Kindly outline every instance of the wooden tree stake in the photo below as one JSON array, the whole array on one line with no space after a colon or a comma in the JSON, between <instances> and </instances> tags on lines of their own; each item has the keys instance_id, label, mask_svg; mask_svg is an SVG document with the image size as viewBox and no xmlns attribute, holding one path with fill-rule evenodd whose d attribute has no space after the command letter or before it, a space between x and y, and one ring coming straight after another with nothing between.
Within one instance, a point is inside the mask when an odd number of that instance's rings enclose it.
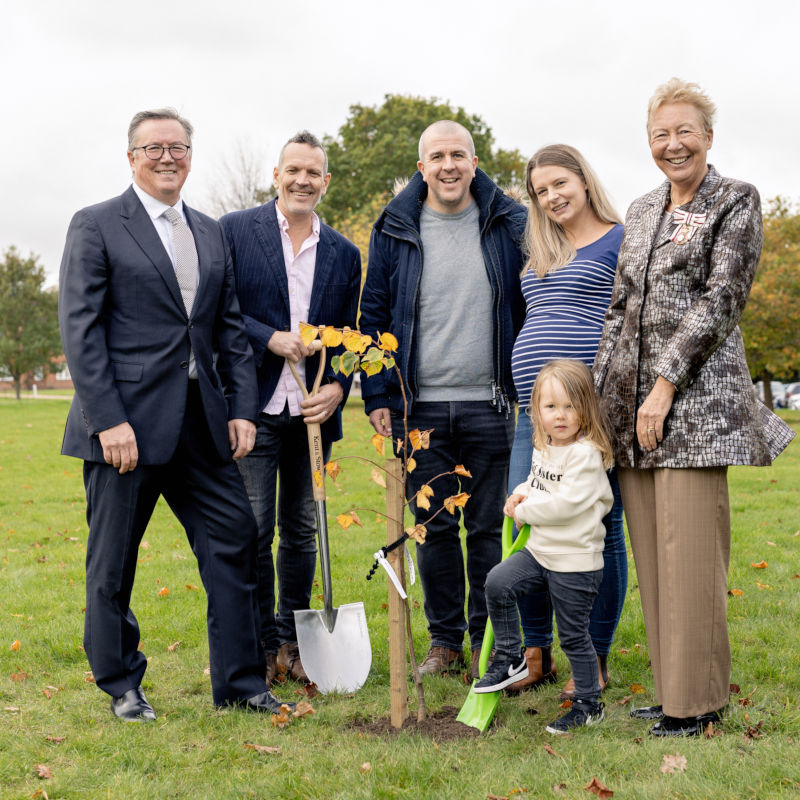
<instances>
[{"instance_id":1,"label":"wooden tree stake","mask_svg":"<svg viewBox=\"0 0 800 800\"><path fill-rule=\"evenodd\" d=\"M391 581L387 581L388 585L388 597L391 723L394 728L401 728L408 714L408 695L404 604ZM402 463L400 459L394 458L386 461L387 482L386 497L387 529L387 544L391 544L403 534L402 521L404 517L405 502L402 479ZM387 560L401 580L405 589L404 572L402 568L403 548L397 548L387 554Z\"/></svg>"}]
</instances>

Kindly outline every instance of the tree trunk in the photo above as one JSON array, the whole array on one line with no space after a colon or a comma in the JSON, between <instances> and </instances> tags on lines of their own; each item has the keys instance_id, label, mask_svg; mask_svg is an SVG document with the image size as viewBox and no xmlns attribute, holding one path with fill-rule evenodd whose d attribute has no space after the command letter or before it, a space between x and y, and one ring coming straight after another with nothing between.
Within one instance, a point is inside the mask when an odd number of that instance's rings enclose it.
<instances>
[{"instance_id":1,"label":"tree trunk","mask_svg":"<svg viewBox=\"0 0 800 800\"><path fill-rule=\"evenodd\" d=\"M13 377L13 382L16 398L19 401L21 398L21 377Z\"/></svg>"},{"instance_id":2,"label":"tree trunk","mask_svg":"<svg viewBox=\"0 0 800 800\"><path fill-rule=\"evenodd\" d=\"M772 375L766 370L762 374L762 381L764 398L763 401L768 409L773 410L773 400L771 386L771 379Z\"/></svg>"}]
</instances>

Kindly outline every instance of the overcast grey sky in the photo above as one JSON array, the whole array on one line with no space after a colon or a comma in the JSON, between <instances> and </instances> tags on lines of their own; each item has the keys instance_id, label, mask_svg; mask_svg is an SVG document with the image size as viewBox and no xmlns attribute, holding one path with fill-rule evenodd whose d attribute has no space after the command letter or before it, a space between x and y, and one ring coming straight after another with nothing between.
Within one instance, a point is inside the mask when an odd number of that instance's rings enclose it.
<instances>
[{"instance_id":1,"label":"overcast grey sky","mask_svg":"<svg viewBox=\"0 0 800 800\"><path fill-rule=\"evenodd\" d=\"M800 105L798 101L800 5L796 0L652 2L644 0L493 0L373 2L362 0L261 0L122 2L115 0L0 0L3 119L0 131L0 250L12 245L38 254L55 284L66 228L77 209L121 193L131 180L125 154L127 124L136 110L173 104L195 124L193 170L183 190L188 203L206 208L223 158L231 158L239 142L263 154L269 175L281 143L300 128L335 135L354 103L378 105L387 92L440 98L481 116L492 128L497 146L520 149L527 156L541 145L561 141L577 146L588 157L623 214L631 200L654 187L663 178L650 159L644 127L645 105L655 86L674 75L701 83L719 107L711 160L723 174L754 182L765 199L778 194L800 198Z\"/></svg>"}]
</instances>

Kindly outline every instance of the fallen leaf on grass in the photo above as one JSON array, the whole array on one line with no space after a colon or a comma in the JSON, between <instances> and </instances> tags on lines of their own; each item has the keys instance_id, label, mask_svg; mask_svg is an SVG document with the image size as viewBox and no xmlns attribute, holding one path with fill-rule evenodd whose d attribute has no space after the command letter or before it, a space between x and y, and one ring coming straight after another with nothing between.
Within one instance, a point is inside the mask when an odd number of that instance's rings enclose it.
<instances>
[{"instance_id":1,"label":"fallen leaf on grass","mask_svg":"<svg viewBox=\"0 0 800 800\"><path fill-rule=\"evenodd\" d=\"M52 696L52 692L48 689L46 688L41 690L44 696L49 700Z\"/></svg>"},{"instance_id":2,"label":"fallen leaf on grass","mask_svg":"<svg viewBox=\"0 0 800 800\"><path fill-rule=\"evenodd\" d=\"M301 689L295 691L299 694L303 694L310 699L318 695L319 691L316 683L312 682L308 682L310 683L303 685Z\"/></svg>"},{"instance_id":3,"label":"fallen leaf on grass","mask_svg":"<svg viewBox=\"0 0 800 800\"><path fill-rule=\"evenodd\" d=\"M14 713L19 712L20 708L18 707L14 707L8 706L10 707L4 707L3 710L5 712Z\"/></svg>"},{"instance_id":4,"label":"fallen leaf on grass","mask_svg":"<svg viewBox=\"0 0 800 800\"><path fill-rule=\"evenodd\" d=\"M372 769L371 762L363 762L359 767L359 772L362 774L368 774Z\"/></svg>"},{"instance_id":5,"label":"fallen leaf on grass","mask_svg":"<svg viewBox=\"0 0 800 800\"><path fill-rule=\"evenodd\" d=\"M616 701L615 701L614 705L627 705L633 697L629 695L621 698Z\"/></svg>"},{"instance_id":6,"label":"fallen leaf on grass","mask_svg":"<svg viewBox=\"0 0 800 800\"><path fill-rule=\"evenodd\" d=\"M148 550L150 546L148 541L144 540L140 543L140 548L144 550Z\"/></svg>"},{"instance_id":7,"label":"fallen leaf on grass","mask_svg":"<svg viewBox=\"0 0 800 800\"><path fill-rule=\"evenodd\" d=\"M587 791L594 793L603 800L607 800L613 796L614 792L607 787L594 776L589 783L583 788Z\"/></svg>"},{"instance_id":8,"label":"fallen leaf on grass","mask_svg":"<svg viewBox=\"0 0 800 800\"><path fill-rule=\"evenodd\" d=\"M569 699L565 699L560 705L560 707L564 709L568 709L572 707L572 701Z\"/></svg>"},{"instance_id":9,"label":"fallen leaf on grass","mask_svg":"<svg viewBox=\"0 0 800 800\"><path fill-rule=\"evenodd\" d=\"M560 754L553 750L551 746L548 744L544 744L543 746L546 752L551 755L554 756L561 757Z\"/></svg>"},{"instance_id":10,"label":"fallen leaf on grass","mask_svg":"<svg viewBox=\"0 0 800 800\"><path fill-rule=\"evenodd\" d=\"M509 796L500 796L492 794L488 794L487 796L487 800L509 800Z\"/></svg>"},{"instance_id":11,"label":"fallen leaf on grass","mask_svg":"<svg viewBox=\"0 0 800 800\"><path fill-rule=\"evenodd\" d=\"M732 694L740 694L741 690L741 689L739 685L734 683L730 683L729 686L729 692Z\"/></svg>"},{"instance_id":12,"label":"fallen leaf on grass","mask_svg":"<svg viewBox=\"0 0 800 800\"><path fill-rule=\"evenodd\" d=\"M567 786L565 782L561 782L552 786L552 792L559 794L563 793Z\"/></svg>"},{"instance_id":13,"label":"fallen leaf on grass","mask_svg":"<svg viewBox=\"0 0 800 800\"><path fill-rule=\"evenodd\" d=\"M768 563L766 561L762 560L762 561L757 563L753 562L751 562L751 567L757 569L764 569L768 567Z\"/></svg>"},{"instance_id":14,"label":"fallen leaf on grass","mask_svg":"<svg viewBox=\"0 0 800 800\"><path fill-rule=\"evenodd\" d=\"M165 586L164 586L157 592L157 596L161 597L165 597L169 596L170 592L169 588Z\"/></svg>"},{"instance_id":15,"label":"fallen leaf on grass","mask_svg":"<svg viewBox=\"0 0 800 800\"><path fill-rule=\"evenodd\" d=\"M620 648L618 652L623 655L629 654L630 652L631 651L627 648Z\"/></svg>"},{"instance_id":16,"label":"fallen leaf on grass","mask_svg":"<svg viewBox=\"0 0 800 800\"><path fill-rule=\"evenodd\" d=\"M761 736L761 729L763 725L763 721L759 721L755 726L748 726L745 732L744 737L746 741L751 741Z\"/></svg>"},{"instance_id":17,"label":"fallen leaf on grass","mask_svg":"<svg viewBox=\"0 0 800 800\"><path fill-rule=\"evenodd\" d=\"M630 691L634 694L645 694L645 689L641 684L635 683L630 686Z\"/></svg>"},{"instance_id":18,"label":"fallen leaf on grass","mask_svg":"<svg viewBox=\"0 0 800 800\"><path fill-rule=\"evenodd\" d=\"M766 541L766 543L768 546L775 547L776 545L775 543L770 541Z\"/></svg>"},{"instance_id":19,"label":"fallen leaf on grass","mask_svg":"<svg viewBox=\"0 0 800 800\"><path fill-rule=\"evenodd\" d=\"M174 652L182 643L181 639L166 647L169 652Z\"/></svg>"},{"instance_id":20,"label":"fallen leaf on grass","mask_svg":"<svg viewBox=\"0 0 800 800\"><path fill-rule=\"evenodd\" d=\"M272 726L281 729L285 728L288 724L290 720L289 714L292 712L290 708L287 704L282 704L279 710L279 714L271 714L271 722Z\"/></svg>"},{"instance_id":21,"label":"fallen leaf on grass","mask_svg":"<svg viewBox=\"0 0 800 800\"><path fill-rule=\"evenodd\" d=\"M185 584L185 590L190 591L199 591L199 587L193 584Z\"/></svg>"},{"instance_id":22,"label":"fallen leaf on grass","mask_svg":"<svg viewBox=\"0 0 800 800\"><path fill-rule=\"evenodd\" d=\"M731 589L727 592L729 596L743 596L743 591L739 589Z\"/></svg>"},{"instance_id":23,"label":"fallen leaf on grass","mask_svg":"<svg viewBox=\"0 0 800 800\"><path fill-rule=\"evenodd\" d=\"M29 677L29 674L21 670L19 666L17 665L18 672L14 673L10 675L12 681L17 682L21 682L25 680Z\"/></svg>"},{"instance_id":24,"label":"fallen leaf on grass","mask_svg":"<svg viewBox=\"0 0 800 800\"><path fill-rule=\"evenodd\" d=\"M711 739L717 736L723 735L721 731L715 728L713 722L709 721L704 730L703 734L705 739Z\"/></svg>"},{"instance_id":25,"label":"fallen leaf on grass","mask_svg":"<svg viewBox=\"0 0 800 800\"><path fill-rule=\"evenodd\" d=\"M37 771L37 776L41 779L49 779L53 777L51 771L46 765L42 764L38 764L36 767Z\"/></svg>"},{"instance_id":26,"label":"fallen leaf on grass","mask_svg":"<svg viewBox=\"0 0 800 800\"><path fill-rule=\"evenodd\" d=\"M85 676L84 680L88 683L94 683L96 682L94 677L92 673L90 672L85 672L84 674Z\"/></svg>"},{"instance_id":27,"label":"fallen leaf on grass","mask_svg":"<svg viewBox=\"0 0 800 800\"><path fill-rule=\"evenodd\" d=\"M66 740L66 736L57 736L49 735L45 737L45 740L54 743L61 743Z\"/></svg>"},{"instance_id":28,"label":"fallen leaf on grass","mask_svg":"<svg viewBox=\"0 0 800 800\"><path fill-rule=\"evenodd\" d=\"M663 774L672 773L679 771L685 771L687 767L687 759L678 752L674 754L665 754L660 769Z\"/></svg>"},{"instance_id":29,"label":"fallen leaf on grass","mask_svg":"<svg viewBox=\"0 0 800 800\"><path fill-rule=\"evenodd\" d=\"M757 580L756 585L759 590L763 590L765 589L770 590L772 589L771 585L763 583Z\"/></svg>"},{"instance_id":30,"label":"fallen leaf on grass","mask_svg":"<svg viewBox=\"0 0 800 800\"><path fill-rule=\"evenodd\" d=\"M244 745L244 749L252 749L260 754L272 754L276 755L280 753L280 748L276 746L269 746L246 742Z\"/></svg>"},{"instance_id":31,"label":"fallen leaf on grass","mask_svg":"<svg viewBox=\"0 0 800 800\"><path fill-rule=\"evenodd\" d=\"M21 644L19 640L16 640L11 644L10 649L15 652L19 651Z\"/></svg>"},{"instance_id":32,"label":"fallen leaf on grass","mask_svg":"<svg viewBox=\"0 0 800 800\"><path fill-rule=\"evenodd\" d=\"M299 718L316 713L312 705L306 701L301 701L297 703L295 711L291 713L293 717Z\"/></svg>"},{"instance_id":33,"label":"fallen leaf on grass","mask_svg":"<svg viewBox=\"0 0 800 800\"><path fill-rule=\"evenodd\" d=\"M46 791L42 789L37 789L31 796L32 800L38 800L40 797L43 800L49 800L49 797Z\"/></svg>"}]
</instances>

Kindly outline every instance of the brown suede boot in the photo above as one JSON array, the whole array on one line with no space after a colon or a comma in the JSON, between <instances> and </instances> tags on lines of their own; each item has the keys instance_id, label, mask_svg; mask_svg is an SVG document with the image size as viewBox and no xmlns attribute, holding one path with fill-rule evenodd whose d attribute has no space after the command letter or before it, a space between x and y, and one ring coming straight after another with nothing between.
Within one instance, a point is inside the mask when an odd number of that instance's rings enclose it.
<instances>
[{"instance_id":1,"label":"brown suede boot","mask_svg":"<svg viewBox=\"0 0 800 800\"><path fill-rule=\"evenodd\" d=\"M266 652L266 671L265 680L269 688L277 676L279 671L277 660L277 653Z\"/></svg>"},{"instance_id":2,"label":"brown suede boot","mask_svg":"<svg viewBox=\"0 0 800 800\"><path fill-rule=\"evenodd\" d=\"M603 656L597 655L598 665L598 679L601 692L606 690L609 682L609 678L607 668L607 656ZM570 700L574 699L575 688L572 676L563 688L558 699L565 700Z\"/></svg>"},{"instance_id":3,"label":"brown suede boot","mask_svg":"<svg viewBox=\"0 0 800 800\"><path fill-rule=\"evenodd\" d=\"M555 682L557 678L557 668L551 656L551 648L530 647L525 649L525 657L529 673L527 677L511 685L504 690L508 694L517 694L526 690L537 689L546 684Z\"/></svg>"},{"instance_id":4,"label":"brown suede boot","mask_svg":"<svg viewBox=\"0 0 800 800\"><path fill-rule=\"evenodd\" d=\"M286 642L280 646L277 656L277 666L286 670L286 677L304 684L310 683L309 679L303 667L299 653L299 645L295 642Z\"/></svg>"}]
</instances>

